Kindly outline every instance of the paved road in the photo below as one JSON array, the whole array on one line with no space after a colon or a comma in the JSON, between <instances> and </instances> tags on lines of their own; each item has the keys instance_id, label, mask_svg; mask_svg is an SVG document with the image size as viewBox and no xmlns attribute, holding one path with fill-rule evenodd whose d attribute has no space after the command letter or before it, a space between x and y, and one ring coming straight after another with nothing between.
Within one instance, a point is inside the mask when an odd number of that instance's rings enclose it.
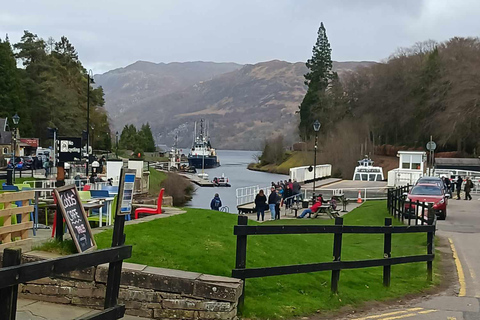
<instances>
[{"instance_id":1,"label":"paved road","mask_svg":"<svg viewBox=\"0 0 480 320\"><path fill-rule=\"evenodd\" d=\"M438 222L438 231L437 235L448 238L454 255L457 272L458 283L455 289L419 302L400 308L390 308L386 311L380 312L372 312L361 316L349 317L344 319L371 320L394 320L398 319L419 320L480 320L480 282L476 275L480 276L480 196L476 195L472 201L458 200L450 200L448 207L448 213L447 220Z\"/></svg>"}]
</instances>

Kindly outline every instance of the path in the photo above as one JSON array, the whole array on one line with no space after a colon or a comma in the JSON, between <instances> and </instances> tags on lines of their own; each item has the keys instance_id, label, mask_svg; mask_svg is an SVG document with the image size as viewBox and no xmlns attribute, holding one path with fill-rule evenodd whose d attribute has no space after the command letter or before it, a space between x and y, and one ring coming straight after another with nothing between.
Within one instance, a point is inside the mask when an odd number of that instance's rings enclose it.
<instances>
[{"instance_id":1,"label":"path","mask_svg":"<svg viewBox=\"0 0 480 320\"><path fill-rule=\"evenodd\" d=\"M418 302L413 302L409 305L402 308L390 308L381 312L375 311L361 315L351 316L343 319L371 320L395 320L399 319L418 320L428 319L441 320L480 320L480 282L477 277L480 273L480 252L479 248L480 242L480 202L479 195L475 195L473 201L455 200L449 200L447 220L438 222L438 230L437 235L448 239L454 256L458 279L458 284L454 289Z\"/></svg>"},{"instance_id":2,"label":"path","mask_svg":"<svg viewBox=\"0 0 480 320\"><path fill-rule=\"evenodd\" d=\"M56 304L39 301L23 299L19 299L17 309L17 320L60 320L73 319L97 313L99 311L86 308L83 308L70 305ZM144 318L126 315L123 319L126 320L143 320L148 318Z\"/></svg>"}]
</instances>

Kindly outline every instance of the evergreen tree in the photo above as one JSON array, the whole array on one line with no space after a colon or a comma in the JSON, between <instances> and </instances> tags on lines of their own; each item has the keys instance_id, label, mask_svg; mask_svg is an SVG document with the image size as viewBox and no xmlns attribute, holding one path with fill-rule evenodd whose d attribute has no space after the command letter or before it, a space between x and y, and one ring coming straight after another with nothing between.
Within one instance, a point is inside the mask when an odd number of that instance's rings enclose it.
<instances>
[{"instance_id":1,"label":"evergreen tree","mask_svg":"<svg viewBox=\"0 0 480 320\"><path fill-rule=\"evenodd\" d=\"M307 61L306 65L310 71L305 76L305 83L308 87L307 92L299 108L300 118L300 126L299 124L300 134L304 140L308 139L312 131L312 125L315 120L315 116L322 113L323 110L328 107L329 101L327 94L327 90L332 77L332 71L331 48L326 34L326 30L322 22L317 34L317 39L312 51L313 53L312 58Z\"/></svg>"},{"instance_id":2,"label":"evergreen tree","mask_svg":"<svg viewBox=\"0 0 480 320\"><path fill-rule=\"evenodd\" d=\"M147 123L147 124L142 125L142 126L139 132L140 138L143 146L143 150L147 152L155 152L156 148L155 143L151 129L151 128L148 122Z\"/></svg>"},{"instance_id":3,"label":"evergreen tree","mask_svg":"<svg viewBox=\"0 0 480 320\"><path fill-rule=\"evenodd\" d=\"M22 73L18 68L17 70L15 57L8 39L8 38L4 41L0 40L0 117L6 117L10 119L16 112L20 116L22 120L19 125L20 129L24 136L31 134L32 130L32 125L29 112L26 108L26 99L23 86L21 80Z\"/></svg>"}]
</instances>

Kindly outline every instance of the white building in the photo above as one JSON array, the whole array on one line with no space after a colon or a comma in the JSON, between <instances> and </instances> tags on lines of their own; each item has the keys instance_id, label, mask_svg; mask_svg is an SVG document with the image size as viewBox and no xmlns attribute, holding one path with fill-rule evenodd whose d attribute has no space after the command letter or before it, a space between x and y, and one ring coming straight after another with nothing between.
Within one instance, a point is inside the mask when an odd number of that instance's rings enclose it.
<instances>
[{"instance_id":1,"label":"white building","mask_svg":"<svg viewBox=\"0 0 480 320\"><path fill-rule=\"evenodd\" d=\"M424 176L426 171L426 163L427 157L426 152L422 151L398 151L397 156L399 159L399 167L388 172L388 187L394 187L409 184L414 184L419 178Z\"/></svg>"}]
</instances>

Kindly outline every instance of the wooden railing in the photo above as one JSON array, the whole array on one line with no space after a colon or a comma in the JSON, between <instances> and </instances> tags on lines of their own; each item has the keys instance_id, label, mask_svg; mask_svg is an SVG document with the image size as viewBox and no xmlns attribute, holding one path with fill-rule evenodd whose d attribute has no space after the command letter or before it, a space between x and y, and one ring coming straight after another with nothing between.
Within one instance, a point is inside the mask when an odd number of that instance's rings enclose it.
<instances>
[{"instance_id":1,"label":"wooden railing","mask_svg":"<svg viewBox=\"0 0 480 320\"><path fill-rule=\"evenodd\" d=\"M32 240L28 238L28 230L33 228L33 221L29 221L30 213L34 211L34 206L29 204L34 198L34 191L25 191L23 192L7 192L0 194L0 204L3 204L3 209L0 209L0 215L3 219L3 226L0 227L0 250L10 247L23 245ZM11 224L12 217L17 215L21 215L21 223ZM19 201L23 204L20 206L14 207L13 203L18 202Z\"/></svg>"},{"instance_id":2,"label":"wooden railing","mask_svg":"<svg viewBox=\"0 0 480 320\"><path fill-rule=\"evenodd\" d=\"M391 265L419 262L427 262L427 279L432 282L433 272L432 263L435 257L434 250L435 218L427 219L430 223L426 225L404 226L392 226L392 218L385 218L385 226L343 226L343 218L335 218L335 225L272 225L248 226L248 218L244 216L238 216L238 225L234 226L234 233L237 237L236 258L236 265L232 272L232 277L242 279L272 276L323 271L331 270L331 292L337 293L341 270L383 266L383 283L386 287L390 286L391 270ZM316 263L256 268L246 268L247 246L247 236L258 235L272 235L275 234L334 234L333 249L333 261ZM342 245L342 238L344 233L367 234L384 234L383 258L351 261L341 261ZM427 246L426 254L395 257L391 256L392 246L392 234L404 234L407 233L426 233ZM239 311L243 310L244 292L239 301ZM433 214L433 210L429 210L430 214Z\"/></svg>"}]
</instances>

